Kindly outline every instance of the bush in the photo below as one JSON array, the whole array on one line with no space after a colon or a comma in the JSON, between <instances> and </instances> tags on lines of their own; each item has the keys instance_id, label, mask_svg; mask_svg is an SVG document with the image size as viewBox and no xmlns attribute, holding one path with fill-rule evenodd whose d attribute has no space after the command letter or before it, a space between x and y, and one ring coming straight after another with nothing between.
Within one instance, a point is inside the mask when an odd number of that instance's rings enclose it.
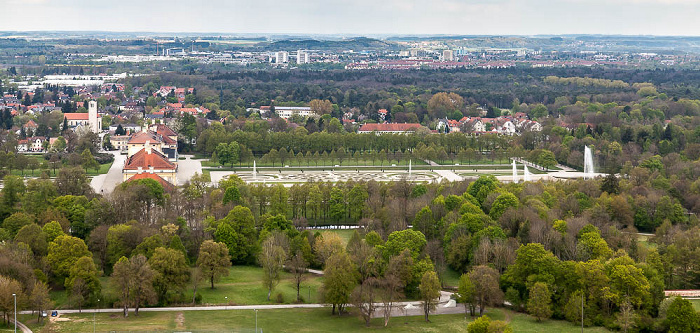
<instances>
[{"instance_id":1,"label":"bush","mask_svg":"<svg viewBox=\"0 0 700 333\"><path fill-rule=\"evenodd\" d=\"M94 155L95 159L98 163L103 164L112 163L114 160L114 155L107 153L98 153Z\"/></svg>"},{"instance_id":2,"label":"bush","mask_svg":"<svg viewBox=\"0 0 700 333\"><path fill-rule=\"evenodd\" d=\"M284 303L284 297L282 293L277 293L275 297L276 302L281 304Z\"/></svg>"}]
</instances>

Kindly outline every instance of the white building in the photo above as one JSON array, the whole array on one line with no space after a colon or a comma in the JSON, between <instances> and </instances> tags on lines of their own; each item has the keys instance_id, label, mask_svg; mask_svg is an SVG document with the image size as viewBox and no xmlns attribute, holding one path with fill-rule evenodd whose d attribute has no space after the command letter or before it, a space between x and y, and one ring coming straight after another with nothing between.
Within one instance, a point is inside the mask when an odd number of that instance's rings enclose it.
<instances>
[{"instance_id":1,"label":"white building","mask_svg":"<svg viewBox=\"0 0 700 333\"><path fill-rule=\"evenodd\" d=\"M289 53L286 51L279 51L275 53L275 63L277 64L288 63L289 59Z\"/></svg>"},{"instance_id":2,"label":"white building","mask_svg":"<svg viewBox=\"0 0 700 333\"><path fill-rule=\"evenodd\" d=\"M316 114L308 107L295 107L279 106L275 106L275 112L280 118L287 119L295 115L303 117L308 117ZM261 111L265 108L261 107ZM269 106L268 109L269 111Z\"/></svg>"},{"instance_id":3,"label":"white building","mask_svg":"<svg viewBox=\"0 0 700 333\"><path fill-rule=\"evenodd\" d=\"M297 63L300 64L306 64L310 63L310 56L308 52L303 50L298 50L297 53Z\"/></svg>"}]
</instances>

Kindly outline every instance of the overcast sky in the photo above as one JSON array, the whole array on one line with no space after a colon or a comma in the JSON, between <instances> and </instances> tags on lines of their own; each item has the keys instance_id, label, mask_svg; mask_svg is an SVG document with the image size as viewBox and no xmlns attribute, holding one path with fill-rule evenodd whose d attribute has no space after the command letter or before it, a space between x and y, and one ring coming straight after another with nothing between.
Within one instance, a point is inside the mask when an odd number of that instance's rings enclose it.
<instances>
[{"instance_id":1,"label":"overcast sky","mask_svg":"<svg viewBox=\"0 0 700 333\"><path fill-rule=\"evenodd\" d=\"M253 0L249 1L231 0L0 0L0 30L26 31L31 30L77 30L178 32L265 33L342 34L364 35L377 34L503 34L520 35L543 34L603 34L700 35L700 0L410 0Z\"/></svg>"}]
</instances>

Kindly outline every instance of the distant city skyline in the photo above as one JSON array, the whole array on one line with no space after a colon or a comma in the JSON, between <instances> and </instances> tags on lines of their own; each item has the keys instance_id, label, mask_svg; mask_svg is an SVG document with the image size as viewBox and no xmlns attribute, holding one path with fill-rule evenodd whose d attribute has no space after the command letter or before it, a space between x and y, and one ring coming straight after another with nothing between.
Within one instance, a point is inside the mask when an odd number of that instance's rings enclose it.
<instances>
[{"instance_id":1,"label":"distant city skyline","mask_svg":"<svg viewBox=\"0 0 700 333\"><path fill-rule=\"evenodd\" d=\"M210 0L200 4L189 1L143 0L100 1L88 0L0 0L0 12L4 13L0 26L1 31L35 31L46 30L91 31L201 32L218 33L391 35L416 34L477 35L595 34L648 35L671 35L694 36L700 35L700 21L695 18L700 11L700 1L696 0L438 0L431 1L401 0L372 1L368 0L342 0L274 1L270 0L244 1Z\"/></svg>"}]
</instances>

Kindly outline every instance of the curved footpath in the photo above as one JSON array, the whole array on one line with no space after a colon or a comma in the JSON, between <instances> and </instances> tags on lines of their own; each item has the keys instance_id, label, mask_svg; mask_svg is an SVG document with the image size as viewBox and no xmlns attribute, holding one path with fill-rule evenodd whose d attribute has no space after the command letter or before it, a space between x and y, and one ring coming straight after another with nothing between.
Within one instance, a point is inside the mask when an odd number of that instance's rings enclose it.
<instances>
[{"instance_id":1,"label":"curved footpath","mask_svg":"<svg viewBox=\"0 0 700 333\"><path fill-rule=\"evenodd\" d=\"M18 321L17 322L17 328L22 331L20 332L27 333L32 333L32 330L22 323ZM14 322L13 318L10 318L10 323L14 323ZM28 312L31 313L31 312L32 311ZM22 313L24 312L19 312Z\"/></svg>"}]
</instances>

